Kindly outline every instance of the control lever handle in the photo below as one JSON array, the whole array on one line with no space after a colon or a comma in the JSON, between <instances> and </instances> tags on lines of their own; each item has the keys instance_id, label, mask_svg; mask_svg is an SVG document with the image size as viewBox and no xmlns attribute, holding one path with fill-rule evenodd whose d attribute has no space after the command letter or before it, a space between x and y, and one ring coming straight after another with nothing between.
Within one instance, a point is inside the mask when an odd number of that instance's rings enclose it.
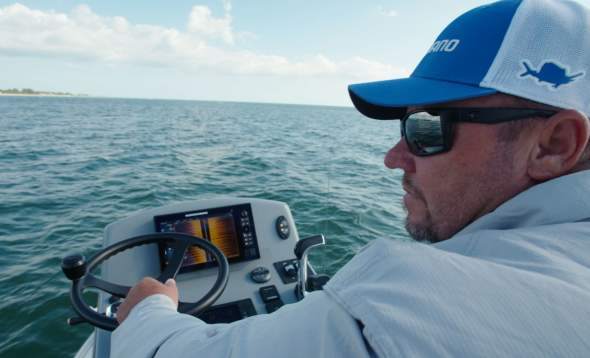
<instances>
[{"instance_id":1,"label":"control lever handle","mask_svg":"<svg viewBox=\"0 0 590 358\"><path fill-rule=\"evenodd\" d=\"M308 276L307 278L308 262L308 253L311 248L322 245L326 244L325 237L321 234L305 238L297 242L295 246L294 253L299 262L299 266L298 283L296 290L296 295L298 300L302 299L306 296L308 284L307 285Z\"/></svg>"},{"instance_id":2,"label":"control lever handle","mask_svg":"<svg viewBox=\"0 0 590 358\"><path fill-rule=\"evenodd\" d=\"M294 253L297 259L301 260L306 251L313 247L320 245L325 245L325 238L321 233L320 235L316 235L299 240L296 244L294 249Z\"/></svg>"},{"instance_id":3,"label":"control lever handle","mask_svg":"<svg viewBox=\"0 0 590 358\"><path fill-rule=\"evenodd\" d=\"M67 324L70 326L74 326L83 323L88 323L85 319L79 316L75 316L67 319Z\"/></svg>"},{"instance_id":4,"label":"control lever handle","mask_svg":"<svg viewBox=\"0 0 590 358\"><path fill-rule=\"evenodd\" d=\"M73 326L78 325L84 323L91 323L84 318L79 315L78 315L71 317L67 318L67 320L66 321L69 326ZM98 311L97 307L89 306L89 308L96 312Z\"/></svg>"}]
</instances>

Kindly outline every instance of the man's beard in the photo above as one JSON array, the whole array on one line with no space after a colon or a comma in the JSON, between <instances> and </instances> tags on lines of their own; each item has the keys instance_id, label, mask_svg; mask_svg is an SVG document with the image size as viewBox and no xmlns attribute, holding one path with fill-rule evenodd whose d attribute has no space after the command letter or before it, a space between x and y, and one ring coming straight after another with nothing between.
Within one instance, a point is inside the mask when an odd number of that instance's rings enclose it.
<instances>
[{"instance_id":1,"label":"man's beard","mask_svg":"<svg viewBox=\"0 0 590 358\"><path fill-rule=\"evenodd\" d=\"M432 225L411 225L406 217L405 227L411 238L417 241L422 242L435 243L444 240L437 235L432 228Z\"/></svg>"},{"instance_id":2,"label":"man's beard","mask_svg":"<svg viewBox=\"0 0 590 358\"><path fill-rule=\"evenodd\" d=\"M434 225L423 194L413 185L407 175L404 175L403 180L404 187L409 188L413 196L423 202L426 210L426 217L423 224L411 224L408 218L409 214L408 210L404 205L404 208L407 214L405 222L405 229L414 241L434 243L444 240L434 230Z\"/></svg>"}]
</instances>

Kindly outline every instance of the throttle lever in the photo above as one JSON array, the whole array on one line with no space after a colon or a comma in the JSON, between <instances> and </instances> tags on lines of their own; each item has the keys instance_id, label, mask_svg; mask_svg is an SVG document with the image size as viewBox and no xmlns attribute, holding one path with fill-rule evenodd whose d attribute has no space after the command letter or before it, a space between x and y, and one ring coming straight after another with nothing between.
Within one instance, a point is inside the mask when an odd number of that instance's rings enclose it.
<instances>
[{"instance_id":1,"label":"throttle lever","mask_svg":"<svg viewBox=\"0 0 590 358\"><path fill-rule=\"evenodd\" d=\"M299 262L298 284L296 288L296 295L298 300L302 299L306 296L307 292L307 276L308 258L307 258L309 250L314 247L326 244L325 238L322 234L309 237L303 239L298 241L295 246L294 253Z\"/></svg>"}]
</instances>

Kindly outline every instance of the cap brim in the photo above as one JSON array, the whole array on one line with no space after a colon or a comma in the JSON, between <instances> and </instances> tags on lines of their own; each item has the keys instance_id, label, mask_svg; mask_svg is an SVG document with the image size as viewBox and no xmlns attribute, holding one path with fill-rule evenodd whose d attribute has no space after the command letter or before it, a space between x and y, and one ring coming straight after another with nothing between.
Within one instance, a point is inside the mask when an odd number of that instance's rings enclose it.
<instances>
[{"instance_id":1,"label":"cap brim","mask_svg":"<svg viewBox=\"0 0 590 358\"><path fill-rule=\"evenodd\" d=\"M415 77L410 78L364 83L349 85L348 90L353 103L358 110L367 117L378 119L401 119L409 106L416 106L427 105L473 98L496 93L496 90L452 82Z\"/></svg>"}]
</instances>

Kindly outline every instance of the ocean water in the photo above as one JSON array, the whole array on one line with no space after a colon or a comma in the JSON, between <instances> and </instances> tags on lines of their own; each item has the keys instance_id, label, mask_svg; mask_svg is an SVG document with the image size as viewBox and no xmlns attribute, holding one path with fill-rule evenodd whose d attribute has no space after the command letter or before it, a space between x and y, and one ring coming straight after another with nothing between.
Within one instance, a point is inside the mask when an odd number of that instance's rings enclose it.
<instances>
[{"instance_id":1,"label":"ocean water","mask_svg":"<svg viewBox=\"0 0 590 358\"><path fill-rule=\"evenodd\" d=\"M319 272L333 274L368 241L381 237L403 240L408 239L403 227L404 212L401 205L401 172L386 169L382 163L384 154L399 138L399 125L392 121L375 121L363 117L351 108L238 103L84 98L0 97L0 357L60 357L73 355L91 332L91 327L84 325L69 327L65 322L73 313L68 299L69 282L61 273L60 260L66 253L80 252L89 257L102 246L102 229L108 224L142 208L159 206L179 201L226 195L261 198L284 201L290 206L301 237L321 233L326 236L329 245L312 253L311 261Z\"/></svg>"}]
</instances>

